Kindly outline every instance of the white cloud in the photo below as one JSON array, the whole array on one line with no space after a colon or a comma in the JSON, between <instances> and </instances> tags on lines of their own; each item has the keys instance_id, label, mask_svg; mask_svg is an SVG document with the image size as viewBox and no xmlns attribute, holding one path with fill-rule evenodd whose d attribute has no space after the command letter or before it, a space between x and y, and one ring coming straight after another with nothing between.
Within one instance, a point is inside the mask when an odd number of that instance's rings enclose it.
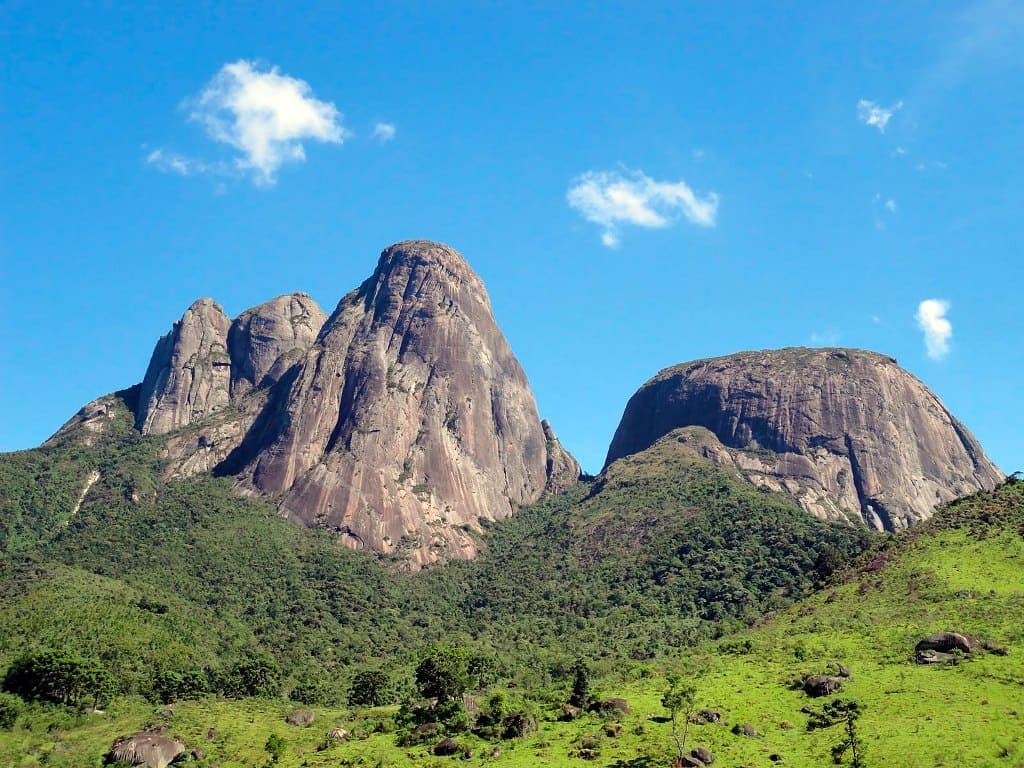
<instances>
[{"instance_id":1,"label":"white cloud","mask_svg":"<svg viewBox=\"0 0 1024 768\"><path fill-rule=\"evenodd\" d=\"M166 152L161 149L155 149L146 156L146 163L155 166L163 171L185 176L189 176L202 171L195 161L184 156Z\"/></svg>"},{"instance_id":2,"label":"white cloud","mask_svg":"<svg viewBox=\"0 0 1024 768\"><path fill-rule=\"evenodd\" d=\"M383 122L379 122L375 124L371 137L382 143L386 143L394 139L397 131L396 127L393 123Z\"/></svg>"},{"instance_id":3,"label":"white cloud","mask_svg":"<svg viewBox=\"0 0 1024 768\"><path fill-rule=\"evenodd\" d=\"M897 205L894 199L889 198L884 204L885 209L891 213L895 213L897 209Z\"/></svg>"},{"instance_id":4,"label":"white cloud","mask_svg":"<svg viewBox=\"0 0 1024 768\"><path fill-rule=\"evenodd\" d=\"M928 356L935 360L943 360L949 352L949 341L952 335L952 325L945 315L951 306L948 301L936 299L926 299L920 303L916 315L918 325L924 333L924 338Z\"/></svg>"},{"instance_id":5,"label":"white cloud","mask_svg":"<svg viewBox=\"0 0 1024 768\"><path fill-rule=\"evenodd\" d=\"M341 114L332 103L315 99L307 82L280 73L276 67L261 72L253 62L241 60L225 64L191 104L190 119L202 124L211 138L234 148L241 153L233 161L236 168L252 174L258 184L274 184L279 168L287 162L305 161L305 150L301 141L308 140L329 143L341 143L346 136ZM181 172L170 165L170 171Z\"/></svg>"},{"instance_id":6,"label":"white cloud","mask_svg":"<svg viewBox=\"0 0 1024 768\"><path fill-rule=\"evenodd\" d=\"M177 174L185 177L203 174L209 174L226 175L230 171L221 163L208 163L176 153L170 152L157 148L150 152L145 158L145 162L164 172Z\"/></svg>"},{"instance_id":7,"label":"white cloud","mask_svg":"<svg viewBox=\"0 0 1024 768\"><path fill-rule=\"evenodd\" d=\"M883 107L877 103L873 101L865 99L860 99L857 104L858 119L866 125L876 127L883 134L887 126L894 114L902 108L903 102L899 101L887 108Z\"/></svg>"},{"instance_id":8,"label":"white cloud","mask_svg":"<svg viewBox=\"0 0 1024 768\"><path fill-rule=\"evenodd\" d=\"M823 332L812 332L810 340L813 345L830 347L838 345L840 334L834 330L828 330Z\"/></svg>"},{"instance_id":9,"label":"white cloud","mask_svg":"<svg viewBox=\"0 0 1024 768\"><path fill-rule=\"evenodd\" d=\"M714 191L700 197L682 180L675 182L657 181L638 171L624 169L624 172L589 171L572 180L567 195L568 204L587 220L602 227L601 242L608 247L616 247L620 242L620 229L622 225L633 225L648 228L661 228L669 226L681 215L698 226L711 227L715 226L719 197Z\"/></svg>"}]
</instances>

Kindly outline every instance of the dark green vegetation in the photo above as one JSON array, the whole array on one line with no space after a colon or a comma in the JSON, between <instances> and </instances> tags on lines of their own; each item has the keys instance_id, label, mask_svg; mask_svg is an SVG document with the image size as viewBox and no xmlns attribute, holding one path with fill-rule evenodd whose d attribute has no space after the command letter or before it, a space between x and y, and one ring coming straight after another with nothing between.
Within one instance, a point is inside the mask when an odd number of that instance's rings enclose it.
<instances>
[{"instance_id":1,"label":"dark green vegetation","mask_svg":"<svg viewBox=\"0 0 1024 768\"><path fill-rule=\"evenodd\" d=\"M775 753L794 765L820 764L852 731L863 765L882 765L888 748L924 750L920 763L898 759L900 765L981 764L997 750L972 744L935 756L949 735L912 726L928 717L967 720L969 736L1020 761L1024 690L1018 650L1024 642L1024 482L952 505L912 535L873 541L860 531L818 523L781 496L764 493L694 457L670 438L613 465L603 476L488 527L483 556L411 575L398 572L401 563L347 550L330 531L302 531L279 518L267 501L235 497L226 478L162 482L157 441L137 437L126 409L91 447L67 442L0 458L0 517L4 546L0 567L0 675L7 669L0 710L1 762L24 752L23 765L93 765L115 736L144 727L164 702L174 702L173 729L220 765L394 765L431 759L442 738L454 740L457 753L509 765L560 764L590 757L612 766L663 765L679 752L704 744L731 764L764 763ZM856 720L808 732L804 694L788 685L792 677L821 672L834 659L854 669L840 696L858 703ZM958 629L1012 649L1007 658L987 653L951 668L911 665L915 640L941 629ZM286 697L317 707L324 727L285 730ZM711 705L724 713L721 725L694 725L687 715ZM346 743L324 741L332 724L352 731ZM851 582L837 585L853 560L865 568ZM753 723L759 737L735 736L730 728ZM629 713L606 702L619 695L630 700ZM571 698L583 712L560 721ZM109 701L106 716L79 713ZM476 702L469 712L462 704L467 690ZM225 735L206 739L211 724ZM94 472L100 473L74 511Z\"/></svg>"},{"instance_id":2,"label":"dark green vegetation","mask_svg":"<svg viewBox=\"0 0 1024 768\"><path fill-rule=\"evenodd\" d=\"M525 684L543 684L565 676L577 657L587 657L600 671L621 660L649 660L743 626L805 594L829 569L864 547L865 534L813 520L782 497L759 493L744 483L665 444L615 465L607 474L490 527L483 557L405 576L394 563L346 549L331 532L302 530L279 518L267 501L234 496L228 479L199 478L167 484L160 479L159 442L137 436L126 408L106 435L87 447L70 441L0 458L7 549L0 564L0 664L27 653L57 651L103 667L113 680L114 692L168 701L211 692L230 696L286 694L307 702L340 703L351 697L357 673L384 668L406 679L422 650L441 641L460 646ZM362 677L355 699L383 703L402 693L389 684L369 691ZM77 512L72 512L88 482L93 481Z\"/></svg>"}]
</instances>

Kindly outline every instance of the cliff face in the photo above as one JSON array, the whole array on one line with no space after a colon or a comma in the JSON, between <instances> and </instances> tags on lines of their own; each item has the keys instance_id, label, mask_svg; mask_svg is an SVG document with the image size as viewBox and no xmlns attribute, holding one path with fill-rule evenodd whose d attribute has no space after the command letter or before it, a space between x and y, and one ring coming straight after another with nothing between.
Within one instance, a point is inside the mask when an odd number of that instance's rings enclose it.
<instances>
[{"instance_id":1,"label":"cliff face","mask_svg":"<svg viewBox=\"0 0 1024 768\"><path fill-rule=\"evenodd\" d=\"M170 332L158 341L142 384L136 426L143 434L162 435L192 423L226 406L230 397L231 362L227 350L227 335L231 323L220 306L210 299L200 299L192 304Z\"/></svg>"},{"instance_id":2,"label":"cliff face","mask_svg":"<svg viewBox=\"0 0 1024 768\"><path fill-rule=\"evenodd\" d=\"M563 490L579 480L580 467L559 443L550 425L540 420L526 377L496 324L483 283L456 251L435 242L409 241L385 249L372 277L342 299L329 319L305 293L282 296L242 313L232 322L212 299L198 300L157 344L135 405L136 427L145 434L160 437L167 479L180 479L203 471L236 477L239 491L273 496L285 516L301 525L336 529L349 546L398 555L413 568L446 557L473 557L482 519L503 518L548 490ZM106 424L107 399L99 399L85 408L54 437L94 441Z\"/></svg>"},{"instance_id":3,"label":"cliff face","mask_svg":"<svg viewBox=\"0 0 1024 768\"><path fill-rule=\"evenodd\" d=\"M930 516L937 505L983 488L992 488L1003 477L965 427L956 420L933 393L890 358L870 352L838 349L787 349L775 351L749 352L669 367L642 386L630 400L609 449L606 465L618 458L642 451L673 430L692 427L680 436L705 458L738 468L752 483L791 493L806 510L824 519L862 520L875 529L898 530Z\"/></svg>"},{"instance_id":4,"label":"cliff face","mask_svg":"<svg viewBox=\"0 0 1024 768\"><path fill-rule=\"evenodd\" d=\"M457 252L437 243L411 240L384 250L374 275L341 302L296 370L287 395L277 404L245 472L245 483L254 490L279 496L282 513L305 526L330 526L344 532L350 545L388 553L403 552L415 566L445 556L472 557L477 547L472 531L479 530L480 519L505 517L519 505L534 502L550 483L562 484L579 476L578 465L542 427L526 378L495 322L483 284Z\"/></svg>"},{"instance_id":5,"label":"cliff face","mask_svg":"<svg viewBox=\"0 0 1024 768\"><path fill-rule=\"evenodd\" d=\"M315 341L327 318L325 314L311 297L301 292L278 297L244 312L233 321L227 335L227 346L231 361L231 398L237 399L252 389L269 386L279 380L290 367L296 363Z\"/></svg>"}]
</instances>

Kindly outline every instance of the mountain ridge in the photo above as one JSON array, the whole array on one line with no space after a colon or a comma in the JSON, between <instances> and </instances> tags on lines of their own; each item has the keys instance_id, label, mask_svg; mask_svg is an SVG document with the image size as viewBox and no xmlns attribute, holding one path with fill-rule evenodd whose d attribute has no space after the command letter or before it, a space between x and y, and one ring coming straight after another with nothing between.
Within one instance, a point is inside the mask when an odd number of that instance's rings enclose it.
<instances>
[{"instance_id":1,"label":"mountain ridge","mask_svg":"<svg viewBox=\"0 0 1024 768\"><path fill-rule=\"evenodd\" d=\"M164 477L179 480L204 472L235 477L238 491L273 497L281 514L302 526L333 529L348 546L392 554L402 550L411 568L441 559L472 557L477 551L482 519L503 518L548 491L564 490L579 479L579 464L560 444L550 423L541 421L526 376L496 324L484 284L457 250L433 241L409 240L385 248L369 278L343 297L329 317L304 293L286 294L245 311L232 320L213 299L198 299L157 343L145 375L137 390L136 427L142 434L163 438ZM110 402L102 397L82 409L52 439L67 437L79 428L86 442L101 428Z\"/></svg>"}]
</instances>

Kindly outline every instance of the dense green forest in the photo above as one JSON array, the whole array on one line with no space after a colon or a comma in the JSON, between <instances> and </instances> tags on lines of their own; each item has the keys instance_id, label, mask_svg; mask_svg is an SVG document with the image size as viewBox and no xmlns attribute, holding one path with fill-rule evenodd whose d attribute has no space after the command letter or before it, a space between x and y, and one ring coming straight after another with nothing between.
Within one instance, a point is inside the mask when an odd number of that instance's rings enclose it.
<instances>
[{"instance_id":1,"label":"dense green forest","mask_svg":"<svg viewBox=\"0 0 1024 768\"><path fill-rule=\"evenodd\" d=\"M233 495L229 480L203 476L181 482L161 482L155 441L137 436L124 414L120 427L87 448L71 440L2 458L4 540L1 660L29 652L61 651L98 663L110 672L117 692L159 699L182 695L182 677L197 683L197 692L239 689L230 672L240 661L257 659L273 672L267 691L327 702L344 700L354 674L371 667L409 668L420 651L442 640L493 658L506 674L536 684L563 674L578 656L609 664L655 658L749 624L800 597L867 544L865 532L818 522L780 496L764 493L665 442L562 495L550 497L485 531L483 556L406 575L399 570L402 562L346 549L331 532L300 529L279 518L267 501ZM73 516L82 489L94 470L100 474Z\"/></svg>"}]
</instances>

